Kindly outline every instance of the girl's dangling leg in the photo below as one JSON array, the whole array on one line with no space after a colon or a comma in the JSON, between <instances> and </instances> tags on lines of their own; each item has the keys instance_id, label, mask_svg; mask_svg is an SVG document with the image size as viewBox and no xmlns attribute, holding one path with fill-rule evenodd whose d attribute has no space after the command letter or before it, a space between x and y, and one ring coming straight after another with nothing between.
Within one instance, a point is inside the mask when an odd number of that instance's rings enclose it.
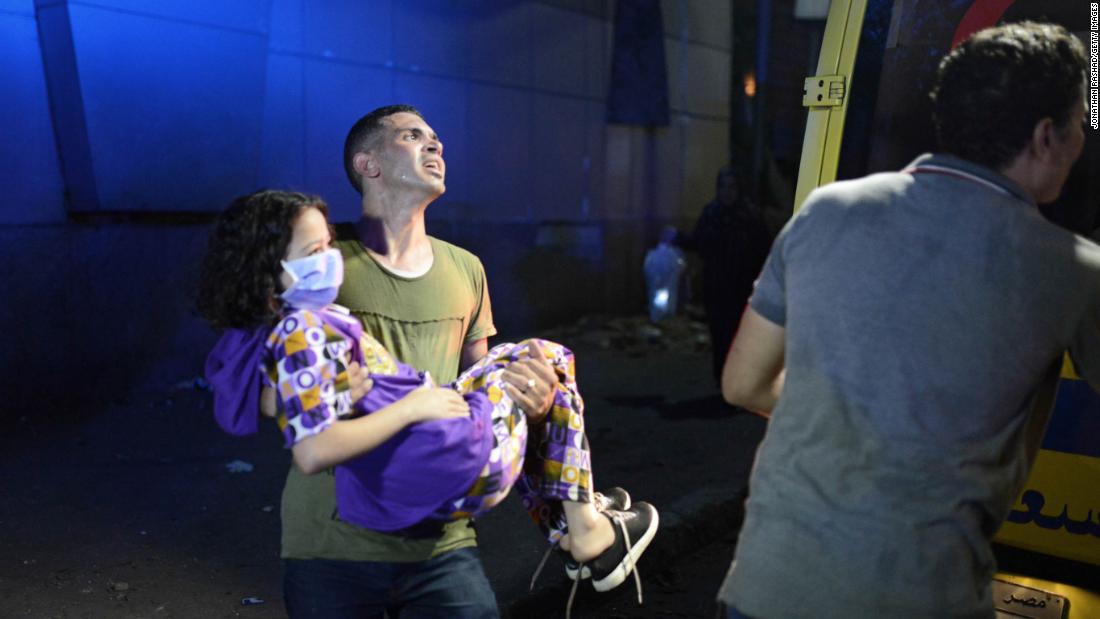
<instances>
[{"instance_id":1,"label":"girl's dangling leg","mask_svg":"<svg viewBox=\"0 0 1100 619\"><path fill-rule=\"evenodd\" d=\"M563 501L562 505L567 523L568 532L559 542L560 547L570 553L573 558L579 562L585 562L599 555L610 547L615 542L615 534L611 521L600 513L592 502Z\"/></svg>"}]
</instances>

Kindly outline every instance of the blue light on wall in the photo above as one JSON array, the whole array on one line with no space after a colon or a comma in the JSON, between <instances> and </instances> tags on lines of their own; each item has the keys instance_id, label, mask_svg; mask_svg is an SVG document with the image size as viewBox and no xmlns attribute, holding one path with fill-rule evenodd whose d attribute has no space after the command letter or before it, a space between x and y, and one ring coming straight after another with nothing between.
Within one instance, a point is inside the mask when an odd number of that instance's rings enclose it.
<instances>
[{"instance_id":1,"label":"blue light on wall","mask_svg":"<svg viewBox=\"0 0 1100 619\"><path fill-rule=\"evenodd\" d=\"M0 142L0 185L4 191L4 199L0 204L0 224L39 224L63 220L65 215L62 180L54 140L54 133L48 106L33 0L0 0L0 78L3 84L0 94L0 128L4 137Z\"/></svg>"},{"instance_id":2,"label":"blue light on wall","mask_svg":"<svg viewBox=\"0 0 1100 619\"><path fill-rule=\"evenodd\" d=\"M94 3L36 0L35 7L58 149L72 212L118 211L175 211L220 210L228 200L255 185L259 172L270 1L143 2L122 0L106 0Z\"/></svg>"}]
</instances>

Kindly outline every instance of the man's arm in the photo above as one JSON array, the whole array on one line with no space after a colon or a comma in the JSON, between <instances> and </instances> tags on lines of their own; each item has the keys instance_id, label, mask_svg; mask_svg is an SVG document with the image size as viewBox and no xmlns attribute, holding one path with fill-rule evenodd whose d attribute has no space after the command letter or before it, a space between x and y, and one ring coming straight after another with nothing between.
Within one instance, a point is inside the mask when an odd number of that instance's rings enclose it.
<instances>
[{"instance_id":1,"label":"man's arm","mask_svg":"<svg viewBox=\"0 0 1100 619\"><path fill-rule=\"evenodd\" d=\"M464 371L487 354L488 350L487 338L482 338L465 344L461 352L459 371Z\"/></svg>"},{"instance_id":2,"label":"man's arm","mask_svg":"<svg viewBox=\"0 0 1100 619\"><path fill-rule=\"evenodd\" d=\"M783 388L785 376L784 362L785 356L785 328L768 320L747 305L727 356L721 379L722 395L727 402L767 415L771 413Z\"/></svg>"},{"instance_id":3,"label":"man's arm","mask_svg":"<svg viewBox=\"0 0 1100 619\"><path fill-rule=\"evenodd\" d=\"M1092 306L1086 311L1077 328L1069 347L1069 354L1076 372L1080 377L1090 384L1093 389L1100 392L1100 302L1094 302Z\"/></svg>"}]
</instances>

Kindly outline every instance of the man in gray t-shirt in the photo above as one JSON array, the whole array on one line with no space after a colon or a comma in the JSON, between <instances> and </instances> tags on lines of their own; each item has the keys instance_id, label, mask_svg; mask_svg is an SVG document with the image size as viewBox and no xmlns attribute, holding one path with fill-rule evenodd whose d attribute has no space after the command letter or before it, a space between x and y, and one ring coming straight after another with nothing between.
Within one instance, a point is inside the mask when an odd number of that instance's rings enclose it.
<instances>
[{"instance_id":1,"label":"man in gray t-shirt","mask_svg":"<svg viewBox=\"0 0 1100 619\"><path fill-rule=\"evenodd\" d=\"M1061 354L1068 348L1082 377L1100 386L1100 247L1044 221L1035 204L1055 200L1083 144L1085 55L1081 44L1058 25L1014 24L980 32L954 50L941 64L932 99L942 154L920 157L904 170L831 185L815 191L775 242L728 356L722 379L724 397L732 403L773 414L758 453L734 563L718 595L733 617L992 617L991 581L995 568L989 543L1026 478L1051 400Z\"/></svg>"}]
</instances>

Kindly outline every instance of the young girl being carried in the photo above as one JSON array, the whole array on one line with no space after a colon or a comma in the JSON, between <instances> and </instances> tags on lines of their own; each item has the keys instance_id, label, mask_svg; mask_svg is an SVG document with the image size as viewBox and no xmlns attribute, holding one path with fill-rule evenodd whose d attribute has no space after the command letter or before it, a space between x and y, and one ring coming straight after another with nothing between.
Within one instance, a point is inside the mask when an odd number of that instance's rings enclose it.
<instances>
[{"instance_id":1,"label":"young girl being carried","mask_svg":"<svg viewBox=\"0 0 1100 619\"><path fill-rule=\"evenodd\" d=\"M280 405L279 423L296 465L309 475L335 466L337 507L342 520L370 529L410 537L437 536L444 521L482 515L517 487L527 510L565 560L567 575L575 581L591 577L595 590L606 591L618 586L633 572L641 594L635 564L657 532L658 514L647 502L634 503L623 489L594 493L588 442L584 432L583 402L577 389L572 352L558 344L539 339L497 346L450 384L436 387L431 376L398 361L343 308L332 303L342 282L343 264L339 251L332 248L326 206L319 198L291 192L263 191L236 199L219 217L204 262L197 308L212 326L225 332L207 361L207 376L215 390L215 414L222 428L239 435L257 431L261 380L275 389ZM533 354L547 359L560 380L551 410L544 420L529 421L504 388L504 367ZM370 375L357 385L360 367Z\"/></svg>"}]
</instances>

